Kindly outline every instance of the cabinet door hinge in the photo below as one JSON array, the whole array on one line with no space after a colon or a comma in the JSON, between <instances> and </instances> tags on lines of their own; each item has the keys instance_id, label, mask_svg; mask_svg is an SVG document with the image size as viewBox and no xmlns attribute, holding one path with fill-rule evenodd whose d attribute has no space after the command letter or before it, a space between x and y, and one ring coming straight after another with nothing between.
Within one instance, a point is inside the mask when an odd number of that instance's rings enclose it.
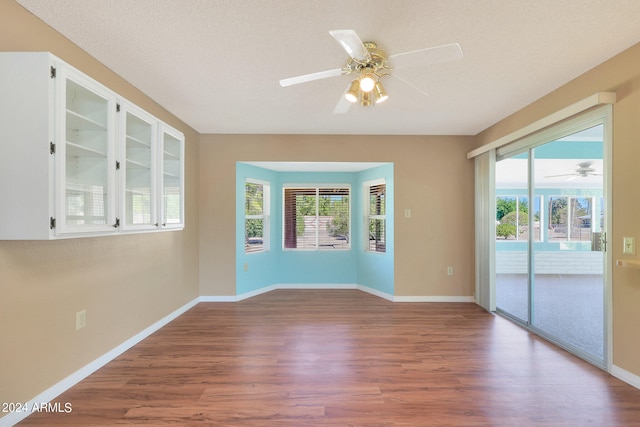
<instances>
[{"instance_id":1,"label":"cabinet door hinge","mask_svg":"<svg viewBox=\"0 0 640 427\"><path fill-rule=\"evenodd\" d=\"M118 228L120 225L120 219L118 218L116 218L116 220L114 224L113 225L114 228Z\"/></svg>"},{"instance_id":2,"label":"cabinet door hinge","mask_svg":"<svg viewBox=\"0 0 640 427\"><path fill-rule=\"evenodd\" d=\"M120 162L118 161L114 162L116 163L116 170L119 170L120 168Z\"/></svg>"},{"instance_id":3,"label":"cabinet door hinge","mask_svg":"<svg viewBox=\"0 0 640 427\"><path fill-rule=\"evenodd\" d=\"M51 142L50 143L50 154L55 154L56 148L55 143Z\"/></svg>"},{"instance_id":4,"label":"cabinet door hinge","mask_svg":"<svg viewBox=\"0 0 640 427\"><path fill-rule=\"evenodd\" d=\"M54 217L50 217L50 229L54 229L56 225L56 219Z\"/></svg>"},{"instance_id":5,"label":"cabinet door hinge","mask_svg":"<svg viewBox=\"0 0 640 427\"><path fill-rule=\"evenodd\" d=\"M120 112L120 108L121 108L119 103L116 103L116 112Z\"/></svg>"},{"instance_id":6,"label":"cabinet door hinge","mask_svg":"<svg viewBox=\"0 0 640 427\"><path fill-rule=\"evenodd\" d=\"M55 78L56 76L56 68L53 66L51 66L50 69L50 78Z\"/></svg>"}]
</instances>

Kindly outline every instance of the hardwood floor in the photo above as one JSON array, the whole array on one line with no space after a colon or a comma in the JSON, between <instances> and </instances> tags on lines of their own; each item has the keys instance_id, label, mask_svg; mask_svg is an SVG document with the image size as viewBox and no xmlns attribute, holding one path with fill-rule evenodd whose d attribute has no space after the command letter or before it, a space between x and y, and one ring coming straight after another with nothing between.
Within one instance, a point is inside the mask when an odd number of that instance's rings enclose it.
<instances>
[{"instance_id":1,"label":"hardwood floor","mask_svg":"<svg viewBox=\"0 0 640 427\"><path fill-rule=\"evenodd\" d=\"M236 303L201 303L54 400L73 405L70 413L34 413L19 425L64 425L87 426L128 425L229 426L571 426L640 426L640 391L531 334L500 317L489 314L472 303L393 303L356 290L278 290Z\"/></svg>"}]
</instances>

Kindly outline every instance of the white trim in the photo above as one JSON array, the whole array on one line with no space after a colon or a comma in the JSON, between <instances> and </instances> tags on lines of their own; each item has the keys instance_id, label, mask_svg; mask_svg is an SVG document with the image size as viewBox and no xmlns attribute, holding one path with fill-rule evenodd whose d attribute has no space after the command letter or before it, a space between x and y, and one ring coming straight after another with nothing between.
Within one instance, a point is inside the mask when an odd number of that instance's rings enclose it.
<instances>
[{"instance_id":1,"label":"white trim","mask_svg":"<svg viewBox=\"0 0 640 427\"><path fill-rule=\"evenodd\" d=\"M203 296L199 297L199 302L236 302L239 300L237 295L231 295L229 296Z\"/></svg>"},{"instance_id":2,"label":"white trim","mask_svg":"<svg viewBox=\"0 0 640 427\"><path fill-rule=\"evenodd\" d=\"M282 183L282 189L320 189L349 188L351 191L351 183L344 183L346 182L338 183L317 183L311 182L301 183L297 183Z\"/></svg>"},{"instance_id":3,"label":"white trim","mask_svg":"<svg viewBox=\"0 0 640 427\"><path fill-rule=\"evenodd\" d=\"M126 351L166 325L196 305L200 302L200 298L194 299L135 335L88 364L36 396L26 403L27 408L32 408L37 404L50 402L58 396L72 387ZM16 424L31 414L28 412L14 412L0 418L0 427L9 427Z\"/></svg>"},{"instance_id":4,"label":"white trim","mask_svg":"<svg viewBox=\"0 0 640 427\"><path fill-rule=\"evenodd\" d=\"M352 235L352 199L353 191L350 183L336 184L329 183L319 184L301 184L283 183L281 190L282 198L281 202L282 210L282 225L281 248L283 252L300 252L311 251L316 252L325 251L325 249L320 249L319 242L319 227L316 227L315 238L315 248L287 248L285 240L286 228L286 220L285 195L287 189L315 189L316 205L315 210L316 224L319 224L319 204L320 198L319 189L348 189L348 234ZM349 246L345 248L327 249L330 251L348 251L352 250L353 246L350 238L347 242ZM296 202L296 210L297 208L297 200Z\"/></svg>"},{"instance_id":5,"label":"white trim","mask_svg":"<svg viewBox=\"0 0 640 427\"><path fill-rule=\"evenodd\" d=\"M357 289L358 285L354 284L278 284L275 285L276 289Z\"/></svg>"},{"instance_id":6,"label":"white trim","mask_svg":"<svg viewBox=\"0 0 640 427\"><path fill-rule=\"evenodd\" d=\"M470 159L490 150L505 145L543 129L591 108L603 104L614 104L616 101L616 92L599 92L553 113L520 129L473 150L467 154L467 158Z\"/></svg>"},{"instance_id":7,"label":"white trim","mask_svg":"<svg viewBox=\"0 0 640 427\"><path fill-rule=\"evenodd\" d=\"M244 202L246 206L247 195L246 184L258 185L262 186L262 214L256 215L244 215L244 224L245 240L247 235L246 221L249 219L261 219L263 222L263 241L262 248L259 250L248 252L246 246L245 248L244 255L250 255L268 252L270 251L271 229L270 223L271 209L271 182L250 178L246 178L244 188Z\"/></svg>"},{"instance_id":8,"label":"white trim","mask_svg":"<svg viewBox=\"0 0 640 427\"><path fill-rule=\"evenodd\" d=\"M267 287L262 288L252 291L241 294L236 295L236 302L256 296L265 293L269 292L278 288L277 287L276 285L272 285Z\"/></svg>"},{"instance_id":9,"label":"white trim","mask_svg":"<svg viewBox=\"0 0 640 427\"><path fill-rule=\"evenodd\" d=\"M475 296L395 296L372 288L367 286L356 284L298 284L293 283L289 284L277 284L262 288L235 296L200 296L199 302L237 302L265 293L281 289L350 289L357 290L371 294L392 302L430 302L453 303L475 303Z\"/></svg>"},{"instance_id":10,"label":"white trim","mask_svg":"<svg viewBox=\"0 0 640 427\"><path fill-rule=\"evenodd\" d=\"M386 184L386 178L379 178L371 180L362 182L362 184L364 187L368 187L382 184Z\"/></svg>"},{"instance_id":11,"label":"white trim","mask_svg":"<svg viewBox=\"0 0 640 427\"><path fill-rule=\"evenodd\" d=\"M253 184L270 186L272 184L268 181L263 180L247 177L246 176L245 181L246 183L250 183Z\"/></svg>"},{"instance_id":12,"label":"white trim","mask_svg":"<svg viewBox=\"0 0 640 427\"><path fill-rule=\"evenodd\" d=\"M395 296L393 302L426 302L449 303L474 303L475 301L474 296Z\"/></svg>"},{"instance_id":13,"label":"white trim","mask_svg":"<svg viewBox=\"0 0 640 427\"><path fill-rule=\"evenodd\" d=\"M362 182L363 217L362 232L363 232L362 239L363 251L368 254L386 254L386 237L387 233L386 226L386 214L387 208L386 203L387 199L386 178L379 178L373 180ZM369 229L371 220L378 220L383 221L384 227L384 235L385 249L384 251L372 250L370 248L370 231ZM378 214L372 215L370 212L370 205L371 187L372 187L381 185L385 185L384 196L384 210L385 214Z\"/></svg>"},{"instance_id":14,"label":"white trim","mask_svg":"<svg viewBox=\"0 0 640 427\"><path fill-rule=\"evenodd\" d=\"M615 365L612 365L610 372L613 376L625 382L638 389L640 389L640 377L627 371L626 370Z\"/></svg>"},{"instance_id":15,"label":"white trim","mask_svg":"<svg viewBox=\"0 0 640 427\"><path fill-rule=\"evenodd\" d=\"M357 288L359 290L373 295L387 300L391 302L394 302L394 296L386 293L366 286L360 285L358 285Z\"/></svg>"},{"instance_id":16,"label":"white trim","mask_svg":"<svg viewBox=\"0 0 640 427\"><path fill-rule=\"evenodd\" d=\"M607 240L612 241L613 237L613 146L613 107L609 105L604 109L606 113L603 118L604 128L603 143L604 141L604 167L606 171L604 178L605 214L605 224L604 224ZM610 373L613 368L614 350L613 341L613 251L610 249L605 251L604 275L605 295L605 343L605 360L606 368ZM636 387L640 389L640 382L636 382Z\"/></svg>"}]
</instances>

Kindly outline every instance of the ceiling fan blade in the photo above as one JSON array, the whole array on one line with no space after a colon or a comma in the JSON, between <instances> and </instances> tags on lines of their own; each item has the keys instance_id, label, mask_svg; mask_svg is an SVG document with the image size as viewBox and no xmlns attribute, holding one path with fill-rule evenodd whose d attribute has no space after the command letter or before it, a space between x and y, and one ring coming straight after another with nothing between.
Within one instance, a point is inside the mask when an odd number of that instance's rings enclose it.
<instances>
[{"instance_id":1,"label":"ceiling fan blade","mask_svg":"<svg viewBox=\"0 0 640 427\"><path fill-rule=\"evenodd\" d=\"M283 87L285 87L293 85L323 79L338 76L343 74L343 69L331 69L333 70L328 70L294 77L283 79L279 81L280 85Z\"/></svg>"},{"instance_id":2,"label":"ceiling fan blade","mask_svg":"<svg viewBox=\"0 0 640 427\"><path fill-rule=\"evenodd\" d=\"M351 83L350 83L345 90L341 96L333 111L333 114L343 114L347 113L350 108L352 104L352 102L348 101L345 97L345 95L349 90Z\"/></svg>"},{"instance_id":3,"label":"ceiling fan blade","mask_svg":"<svg viewBox=\"0 0 640 427\"><path fill-rule=\"evenodd\" d=\"M565 173L567 174L552 175L548 176L544 176L544 178L554 178L558 177L573 176L577 176L576 173Z\"/></svg>"},{"instance_id":4,"label":"ceiling fan blade","mask_svg":"<svg viewBox=\"0 0 640 427\"><path fill-rule=\"evenodd\" d=\"M335 38L351 58L361 63L365 63L371 61L371 56L360 38L354 30L346 29L348 30L335 30L329 31L330 35Z\"/></svg>"},{"instance_id":5,"label":"ceiling fan blade","mask_svg":"<svg viewBox=\"0 0 640 427\"><path fill-rule=\"evenodd\" d=\"M391 77L398 80L402 82L406 85L410 87L423 95L428 97L429 95L428 93L421 89L416 86L407 80L396 73L394 73L389 76Z\"/></svg>"},{"instance_id":6,"label":"ceiling fan blade","mask_svg":"<svg viewBox=\"0 0 640 427\"><path fill-rule=\"evenodd\" d=\"M451 61L460 60L463 56L461 48L458 43L449 44L402 53L389 56L390 63L393 68L397 69L415 66L433 64Z\"/></svg>"}]
</instances>

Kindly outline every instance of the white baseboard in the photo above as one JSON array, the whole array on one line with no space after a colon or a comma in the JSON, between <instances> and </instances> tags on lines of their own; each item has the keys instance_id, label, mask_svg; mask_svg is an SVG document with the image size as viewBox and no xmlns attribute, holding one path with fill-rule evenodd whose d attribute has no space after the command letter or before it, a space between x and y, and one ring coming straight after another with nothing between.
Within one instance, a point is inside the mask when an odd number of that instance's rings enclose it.
<instances>
[{"instance_id":1,"label":"white baseboard","mask_svg":"<svg viewBox=\"0 0 640 427\"><path fill-rule=\"evenodd\" d=\"M475 301L474 296L395 296L393 300L395 302L432 302L455 303L474 303Z\"/></svg>"},{"instance_id":2,"label":"white baseboard","mask_svg":"<svg viewBox=\"0 0 640 427\"><path fill-rule=\"evenodd\" d=\"M631 385L636 388L640 389L640 377L625 370L613 364L610 373L615 377Z\"/></svg>"},{"instance_id":3,"label":"white baseboard","mask_svg":"<svg viewBox=\"0 0 640 427\"><path fill-rule=\"evenodd\" d=\"M52 401L58 396L84 379L144 339L187 311L198 303L200 299L196 298L153 324L124 342L88 364L38 395L26 403L26 408L31 408L42 403L47 403ZM11 427L30 415L30 412L16 412L10 413L0 419L0 427Z\"/></svg>"},{"instance_id":4,"label":"white baseboard","mask_svg":"<svg viewBox=\"0 0 640 427\"><path fill-rule=\"evenodd\" d=\"M357 289L359 285L341 284L277 284L233 296L201 296L199 299L200 302L236 302L278 289Z\"/></svg>"},{"instance_id":5,"label":"white baseboard","mask_svg":"<svg viewBox=\"0 0 640 427\"><path fill-rule=\"evenodd\" d=\"M198 302L237 302L238 300L238 296L234 295L230 296L202 296L198 298Z\"/></svg>"},{"instance_id":6,"label":"white baseboard","mask_svg":"<svg viewBox=\"0 0 640 427\"><path fill-rule=\"evenodd\" d=\"M276 284L253 291L233 296L200 296L200 302L236 302L278 289L356 289L374 295L392 302L454 302L475 303L474 296L395 296L366 286L355 284Z\"/></svg>"},{"instance_id":7,"label":"white baseboard","mask_svg":"<svg viewBox=\"0 0 640 427\"><path fill-rule=\"evenodd\" d=\"M275 285L276 289L357 289L359 285L353 284L278 284Z\"/></svg>"},{"instance_id":8,"label":"white baseboard","mask_svg":"<svg viewBox=\"0 0 640 427\"><path fill-rule=\"evenodd\" d=\"M358 285L357 288L358 290L371 294L389 301L394 302L394 296L386 293L366 286Z\"/></svg>"}]
</instances>

